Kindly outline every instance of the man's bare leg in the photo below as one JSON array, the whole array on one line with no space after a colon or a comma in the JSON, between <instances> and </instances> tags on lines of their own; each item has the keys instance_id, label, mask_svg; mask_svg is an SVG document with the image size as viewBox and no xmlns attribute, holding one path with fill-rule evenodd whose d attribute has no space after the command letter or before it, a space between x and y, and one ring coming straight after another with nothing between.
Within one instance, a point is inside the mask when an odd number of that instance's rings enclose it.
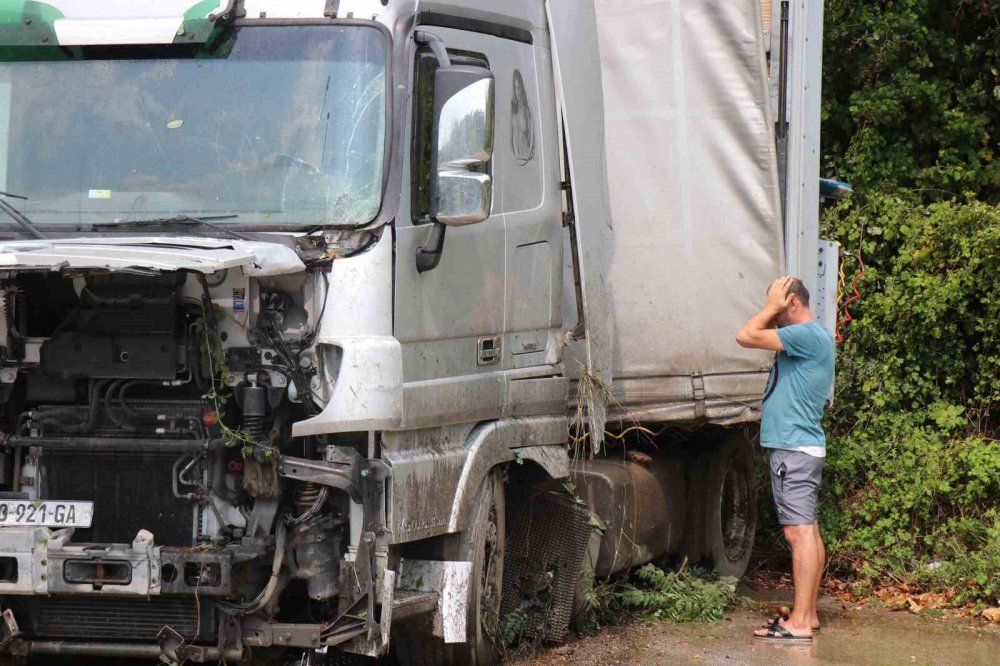
<instances>
[{"instance_id":1,"label":"man's bare leg","mask_svg":"<svg viewBox=\"0 0 1000 666\"><path fill-rule=\"evenodd\" d=\"M822 580L825 569L825 547L817 524L813 524L818 561L817 574L813 588L811 619L811 629L819 629L821 626L818 616L818 598L820 589L822 585Z\"/></svg>"},{"instance_id":2,"label":"man's bare leg","mask_svg":"<svg viewBox=\"0 0 1000 666\"><path fill-rule=\"evenodd\" d=\"M819 560L820 553L817 541L818 530L814 524L808 525L787 525L783 527L785 537L792 549L794 604L792 612L787 621L783 620L779 623L794 636L803 637L812 636L812 619L815 615L815 598L818 587L817 582L823 573ZM754 633L759 636L766 636L768 629L761 629Z\"/></svg>"},{"instance_id":3,"label":"man's bare leg","mask_svg":"<svg viewBox=\"0 0 1000 666\"><path fill-rule=\"evenodd\" d=\"M813 523L813 527L818 558L818 564L814 587L811 620L811 626L814 630L821 627L817 612L818 606L818 598L822 583L823 574L825 570L825 546L817 524Z\"/></svg>"}]
</instances>

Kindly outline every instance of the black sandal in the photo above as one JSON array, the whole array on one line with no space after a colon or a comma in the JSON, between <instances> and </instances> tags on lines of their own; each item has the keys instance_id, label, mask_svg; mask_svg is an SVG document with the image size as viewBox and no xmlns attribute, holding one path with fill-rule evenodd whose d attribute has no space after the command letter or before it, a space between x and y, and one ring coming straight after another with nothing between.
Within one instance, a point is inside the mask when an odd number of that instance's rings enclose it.
<instances>
[{"instance_id":1,"label":"black sandal","mask_svg":"<svg viewBox=\"0 0 1000 666\"><path fill-rule=\"evenodd\" d=\"M783 626L776 622L768 628L766 635L762 635L753 634L756 639L778 642L807 643L812 642L812 636L795 636Z\"/></svg>"}]
</instances>

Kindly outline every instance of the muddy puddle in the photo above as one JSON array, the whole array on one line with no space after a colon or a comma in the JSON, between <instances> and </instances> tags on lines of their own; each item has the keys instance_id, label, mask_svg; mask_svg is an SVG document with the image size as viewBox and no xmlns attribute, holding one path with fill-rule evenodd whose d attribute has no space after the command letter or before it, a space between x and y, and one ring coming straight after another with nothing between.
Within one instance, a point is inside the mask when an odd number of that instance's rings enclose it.
<instances>
[{"instance_id":1,"label":"muddy puddle","mask_svg":"<svg viewBox=\"0 0 1000 666\"><path fill-rule=\"evenodd\" d=\"M856 665L891 666L914 665L954 666L1000 664L1000 627L975 618L917 616L904 612L892 612L882 608L856 607L831 598L821 599L820 615L825 626L810 645L779 645L752 639L752 631L763 623L771 609L790 602L791 591L777 590L747 591L754 601L745 607L734 610L721 622L709 625L658 623L612 629L550 649L532 658L512 662L521 666L552 666L564 664L608 665L701 664L799 666L826 665Z\"/></svg>"}]
</instances>

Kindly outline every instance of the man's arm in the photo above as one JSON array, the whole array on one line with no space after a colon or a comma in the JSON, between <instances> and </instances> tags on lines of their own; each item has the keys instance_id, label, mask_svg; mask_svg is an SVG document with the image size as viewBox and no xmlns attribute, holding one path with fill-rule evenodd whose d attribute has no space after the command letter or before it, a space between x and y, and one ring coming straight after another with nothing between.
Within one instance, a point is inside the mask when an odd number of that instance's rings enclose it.
<instances>
[{"instance_id":1,"label":"man's arm","mask_svg":"<svg viewBox=\"0 0 1000 666\"><path fill-rule=\"evenodd\" d=\"M786 309L791 298L788 294L788 289L791 282L790 276L778 280L770 287L764 308L745 323L736 336L737 342L741 347L777 351L783 351L784 347L778 335L774 325L774 320Z\"/></svg>"}]
</instances>

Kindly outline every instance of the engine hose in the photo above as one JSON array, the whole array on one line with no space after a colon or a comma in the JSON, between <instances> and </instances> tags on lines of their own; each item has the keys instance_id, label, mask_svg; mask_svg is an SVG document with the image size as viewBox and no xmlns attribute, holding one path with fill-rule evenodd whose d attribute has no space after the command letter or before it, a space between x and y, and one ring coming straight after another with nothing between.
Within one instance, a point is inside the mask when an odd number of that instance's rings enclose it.
<instances>
[{"instance_id":1,"label":"engine hose","mask_svg":"<svg viewBox=\"0 0 1000 666\"><path fill-rule=\"evenodd\" d=\"M115 380L107 391L104 400L105 410L108 417L116 427L120 429L132 431L136 429L133 425L127 423L115 413L113 405L114 397L116 394L128 380Z\"/></svg>"},{"instance_id":2,"label":"engine hose","mask_svg":"<svg viewBox=\"0 0 1000 666\"><path fill-rule=\"evenodd\" d=\"M142 414L126 403L127 393L133 389L136 385L148 385L159 386L160 382L140 380L130 380L122 386L118 394L117 402L124 412L127 418L138 419L142 417Z\"/></svg>"},{"instance_id":3,"label":"engine hose","mask_svg":"<svg viewBox=\"0 0 1000 666\"><path fill-rule=\"evenodd\" d=\"M193 381L195 385L202 394L209 393L211 389L203 374L203 369L201 366L201 355L203 348L203 343L201 334L196 323L193 323L188 326L188 343L186 346L186 351L188 362L188 369Z\"/></svg>"},{"instance_id":4,"label":"engine hose","mask_svg":"<svg viewBox=\"0 0 1000 666\"><path fill-rule=\"evenodd\" d=\"M852 257L857 261L859 268L851 283L853 293L840 307L844 314L844 316L836 322L836 339L838 344L844 343L844 337L841 331L842 327L854 321L854 317L850 311L850 306L861 299L862 296L859 285L860 280L867 274L867 268L860 255L860 248L857 255L849 253L846 255ZM843 279L844 266L842 260L841 265L841 278Z\"/></svg>"},{"instance_id":5,"label":"engine hose","mask_svg":"<svg viewBox=\"0 0 1000 666\"><path fill-rule=\"evenodd\" d=\"M134 419L139 417L138 412L125 403L127 392L138 383L137 379L124 383L118 393L118 396L116 401L118 405L124 413L126 419L130 418Z\"/></svg>"},{"instance_id":6,"label":"engine hose","mask_svg":"<svg viewBox=\"0 0 1000 666\"><path fill-rule=\"evenodd\" d=\"M60 417L78 417L82 415L86 418L89 414L89 407L86 405L62 406L56 406L49 405L38 407L24 414L33 413L39 418L54 419Z\"/></svg>"},{"instance_id":7,"label":"engine hose","mask_svg":"<svg viewBox=\"0 0 1000 666\"><path fill-rule=\"evenodd\" d=\"M89 401L86 421L68 424L59 417L64 414L68 415L69 411L63 411L63 407L50 410L43 410L38 421L38 425L53 427L64 433L75 434L90 432L96 429L98 418L98 410L101 392L108 381L103 380L91 382L89 386ZM78 414L78 408L65 408L77 410Z\"/></svg>"},{"instance_id":8,"label":"engine hose","mask_svg":"<svg viewBox=\"0 0 1000 666\"><path fill-rule=\"evenodd\" d=\"M89 414L86 426L87 431L92 431L96 429L98 418L98 412L101 392L107 384L106 379L92 383L90 387L91 393L89 403Z\"/></svg>"}]
</instances>

